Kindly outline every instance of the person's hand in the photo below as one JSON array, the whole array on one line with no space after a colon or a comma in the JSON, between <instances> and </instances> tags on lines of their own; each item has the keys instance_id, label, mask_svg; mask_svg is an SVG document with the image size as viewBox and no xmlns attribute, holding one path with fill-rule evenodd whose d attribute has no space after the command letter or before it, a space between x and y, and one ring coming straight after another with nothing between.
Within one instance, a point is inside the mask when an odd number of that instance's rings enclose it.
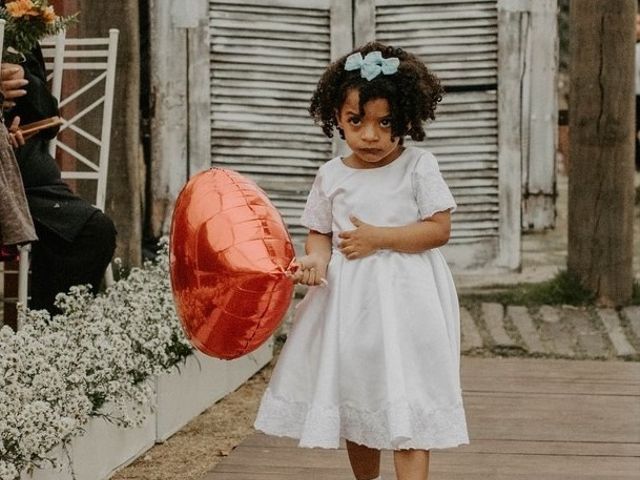
<instances>
[{"instance_id":1,"label":"person's hand","mask_svg":"<svg viewBox=\"0 0 640 480\"><path fill-rule=\"evenodd\" d=\"M16 116L13 120L11 125L9 128L9 135L11 144L14 148L18 148L25 144L25 140L23 136L22 132L19 127L20 123L20 117Z\"/></svg>"},{"instance_id":2,"label":"person's hand","mask_svg":"<svg viewBox=\"0 0 640 480\"><path fill-rule=\"evenodd\" d=\"M0 89L4 97L4 101L2 105L2 109L12 109L15 105L15 99L24 96L27 92L24 88L29 82L24 78L25 74L24 70L19 64L3 63L0 69Z\"/></svg>"},{"instance_id":3,"label":"person's hand","mask_svg":"<svg viewBox=\"0 0 640 480\"><path fill-rule=\"evenodd\" d=\"M294 283L298 283L309 286L326 285L326 276L328 265L328 261L319 255L311 254L301 257L296 260L296 264L297 268L291 276Z\"/></svg>"},{"instance_id":4,"label":"person's hand","mask_svg":"<svg viewBox=\"0 0 640 480\"><path fill-rule=\"evenodd\" d=\"M354 216L350 216L350 220L356 228L356 230L344 231L339 234L339 238L343 240L339 244L339 248L342 254L349 260L361 258L368 256L378 250L376 241L377 227L363 222Z\"/></svg>"}]
</instances>

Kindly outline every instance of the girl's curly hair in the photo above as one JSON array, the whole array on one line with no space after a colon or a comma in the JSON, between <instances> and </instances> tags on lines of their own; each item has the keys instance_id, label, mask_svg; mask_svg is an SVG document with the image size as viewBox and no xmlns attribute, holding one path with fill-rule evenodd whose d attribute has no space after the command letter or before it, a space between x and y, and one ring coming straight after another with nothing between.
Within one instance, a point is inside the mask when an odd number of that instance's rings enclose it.
<instances>
[{"instance_id":1,"label":"girl's curly hair","mask_svg":"<svg viewBox=\"0 0 640 480\"><path fill-rule=\"evenodd\" d=\"M425 138L423 122L429 119L434 120L437 103L441 101L444 91L438 78L432 74L423 62L414 55L401 49L388 46L378 42L371 42L330 64L322 75L312 96L309 111L315 122L321 126L324 133L329 138L333 138L333 129L336 128L344 140L344 133L338 126L336 113L340 111L349 90L355 87L359 92L360 113L364 113L364 106L368 101L380 98L387 99L390 105L392 138L408 136L419 142ZM360 52L364 58L367 53L378 50L384 58L397 57L400 61L398 71L391 75L380 74L369 82L360 76L360 69L349 71L344 70L346 58L352 53Z\"/></svg>"}]
</instances>

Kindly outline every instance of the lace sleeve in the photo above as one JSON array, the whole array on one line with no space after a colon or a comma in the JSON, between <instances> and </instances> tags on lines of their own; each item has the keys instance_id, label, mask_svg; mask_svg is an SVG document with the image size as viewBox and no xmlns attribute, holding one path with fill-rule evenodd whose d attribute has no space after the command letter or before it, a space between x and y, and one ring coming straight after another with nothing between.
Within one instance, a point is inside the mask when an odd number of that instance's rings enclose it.
<instances>
[{"instance_id":1,"label":"lace sleeve","mask_svg":"<svg viewBox=\"0 0 640 480\"><path fill-rule=\"evenodd\" d=\"M322 189L322 176L318 174L313 184L310 192L302 215L300 219L302 225L310 229L323 233L330 233L332 230L332 221L331 200L325 194Z\"/></svg>"},{"instance_id":2,"label":"lace sleeve","mask_svg":"<svg viewBox=\"0 0 640 480\"><path fill-rule=\"evenodd\" d=\"M429 218L438 212L449 210L454 211L457 207L456 203L439 170L436 158L430 153L421 157L418 162L412 176L413 188L421 219Z\"/></svg>"}]
</instances>

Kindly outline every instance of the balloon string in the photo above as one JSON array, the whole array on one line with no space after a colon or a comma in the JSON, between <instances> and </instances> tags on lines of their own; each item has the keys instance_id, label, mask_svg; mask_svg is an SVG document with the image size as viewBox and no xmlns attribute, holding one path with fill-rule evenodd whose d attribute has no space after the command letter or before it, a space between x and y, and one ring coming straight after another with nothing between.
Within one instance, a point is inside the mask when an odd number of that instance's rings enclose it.
<instances>
[{"instance_id":1,"label":"balloon string","mask_svg":"<svg viewBox=\"0 0 640 480\"><path fill-rule=\"evenodd\" d=\"M281 265L276 265L277 270L281 273L288 276L292 273L294 273L299 267L296 261L295 256L290 262L285 270Z\"/></svg>"}]
</instances>

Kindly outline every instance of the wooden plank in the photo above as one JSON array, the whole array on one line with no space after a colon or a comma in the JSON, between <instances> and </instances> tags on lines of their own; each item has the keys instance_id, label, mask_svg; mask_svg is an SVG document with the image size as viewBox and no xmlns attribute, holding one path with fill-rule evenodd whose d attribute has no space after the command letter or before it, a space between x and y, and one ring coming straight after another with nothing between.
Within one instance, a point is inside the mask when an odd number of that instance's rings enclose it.
<instances>
[{"instance_id":1,"label":"wooden plank","mask_svg":"<svg viewBox=\"0 0 640 480\"><path fill-rule=\"evenodd\" d=\"M614 450L619 446L599 442L595 444L558 442L547 443L537 442L521 442L519 446L539 449L520 454L509 450L509 442L502 441L484 445L493 448L487 451L474 452L468 445L455 450L434 451L431 458L430 475L436 478L477 479L493 478L506 479L520 478L531 479L593 479L610 478L629 479L636 478L637 469L640 465L640 457L629 455L607 455L597 449L601 445L605 445L606 451ZM301 449L293 447L273 447L269 445L250 446L244 443L204 478L210 480L235 479L306 478L344 478L350 475L346 452L342 450ZM382 457L382 475L393 476L392 452L384 451ZM623 444L621 451L637 452L637 445ZM576 453L564 453L563 446ZM585 454L583 448L590 450L592 454Z\"/></svg>"},{"instance_id":2,"label":"wooden plank","mask_svg":"<svg viewBox=\"0 0 640 480\"><path fill-rule=\"evenodd\" d=\"M244 2L240 3L237 1L213 1L212 8L218 11L239 12L251 12L267 14L280 13L284 10L291 14L300 15L305 15L311 17L327 17L328 0L325 0L315 6L311 3L307 2L308 8L305 8L305 3L293 1L284 7L275 5L270 5L266 1Z\"/></svg>"},{"instance_id":3,"label":"wooden plank","mask_svg":"<svg viewBox=\"0 0 640 480\"><path fill-rule=\"evenodd\" d=\"M500 83L498 103L499 109L499 157L500 188L499 193L501 210L500 217L500 252L495 264L511 269L519 269L521 262L520 244L521 240L521 165L522 157L520 131L521 116L520 85L523 66L519 55L522 47L518 26L519 16L500 8L502 1L500 1L498 15L500 32L499 37L499 54L498 75Z\"/></svg>"},{"instance_id":4,"label":"wooden plank","mask_svg":"<svg viewBox=\"0 0 640 480\"><path fill-rule=\"evenodd\" d=\"M497 26L497 21L493 16L486 18L465 19L461 20L455 19L450 20L432 21L424 23L411 21L402 23L397 23L385 25L384 33L396 33L410 31L418 31L423 29L427 29L432 31L441 30L472 28L489 28Z\"/></svg>"},{"instance_id":5,"label":"wooden plank","mask_svg":"<svg viewBox=\"0 0 640 480\"><path fill-rule=\"evenodd\" d=\"M636 479L640 464L640 364L628 362L614 362L462 357L462 387L472 443L457 448L432 451L430 467L430 478L477 480L488 478L502 480L523 479L581 480L586 479ZM257 433L247 439L203 478L208 480L239 479L247 480L300 478L321 479L352 478L343 440L337 450L296 448L297 440L272 437ZM382 454L382 475L394 477L392 452L385 450Z\"/></svg>"},{"instance_id":6,"label":"wooden plank","mask_svg":"<svg viewBox=\"0 0 640 480\"><path fill-rule=\"evenodd\" d=\"M302 1L298 0L270 0L267 2L264 0L241 0L241 4L239 1L219 0L210 0L211 7L216 7L219 5L227 5L231 4L234 8L238 8L238 5L264 7L267 5L276 11L285 8L299 9L305 11L308 9L319 10L324 10L328 9L330 0L306 0Z\"/></svg>"},{"instance_id":7,"label":"wooden plank","mask_svg":"<svg viewBox=\"0 0 640 480\"><path fill-rule=\"evenodd\" d=\"M529 83L528 96L523 99L530 105L528 119L529 139L523 167L526 173L525 196L523 207L523 223L528 229L539 230L552 227L555 223L554 209L556 174L555 154L557 115L557 98L555 86L557 82L557 39L556 16L557 4L556 0L545 0L536 2L536 6L527 17L529 23L523 34L529 36L531 46L527 64L527 76L531 78Z\"/></svg>"},{"instance_id":8,"label":"wooden plank","mask_svg":"<svg viewBox=\"0 0 640 480\"><path fill-rule=\"evenodd\" d=\"M234 46L253 47L256 42L248 38L235 36L229 37L218 35L211 36L212 45L225 46ZM279 48L300 49L300 43L296 41L285 40L277 39L261 38L260 43L263 47L274 48ZM327 51L330 47L330 42L306 43L305 47L307 51Z\"/></svg>"},{"instance_id":9,"label":"wooden plank","mask_svg":"<svg viewBox=\"0 0 640 480\"><path fill-rule=\"evenodd\" d=\"M232 64L241 63L258 64L277 65L286 67L290 66L306 68L316 68L321 69L326 66L326 62L319 59L291 58L287 56L277 56L273 54L267 55L256 55L252 52L241 56L216 52L213 53L211 60L214 62L224 62Z\"/></svg>"},{"instance_id":10,"label":"wooden plank","mask_svg":"<svg viewBox=\"0 0 640 480\"><path fill-rule=\"evenodd\" d=\"M572 360L548 360L513 358L466 358L462 360L461 375L464 391L473 392L542 393L553 395L559 394L611 396L640 396L640 363L632 362L606 362L591 360L576 361Z\"/></svg>"},{"instance_id":11,"label":"wooden plank","mask_svg":"<svg viewBox=\"0 0 640 480\"><path fill-rule=\"evenodd\" d=\"M274 23L266 21L260 21L252 22L250 27L244 22L240 20L230 19L211 19L209 25L212 30L218 29L241 30L249 28L253 31L268 32L286 32L310 34L317 34L328 35L329 31L328 26L302 25L298 24L292 24Z\"/></svg>"},{"instance_id":12,"label":"wooden plank","mask_svg":"<svg viewBox=\"0 0 640 480\"><path fill-rule=\"evenodd\" d=\"M153 103L155 107L151 121L151 130L156 133L151 140L151 154L154 161L154 167L151 172L151 185L153 196L151 222L154 235L159 237L169 231L174 202L186 180L188 165L186 139L188 135L188 119L186 106L187 90L187 49L186 30L174 27L172 23L172 7L174 2L152 0L149 5L150 19L150 43L155 47L151 49L150 68L150 81L154 95ZM167 56L175 60L166 62Z\"/></svg>"},{"instance_id":13,"label":"wooden plank","mask_svg":"<svg viewBox=\"0 0 640 480\"><path fill-rule=\"evenodd\" d=\"M471 44L497 44L497 35L493 34L481 34L473 36L444 36L434 37L432 36L428 37L428 42L432 45L455 45L462 44L466 45ZM405 39L404 42L407 48L414 46L419 46L424 45L426 39L422 38L417 39Z\"/></svg>"},{"instance_id":14,"label":"wooden plank","mask_svg":"<svg viewBox=\"0 0 640 480\"><path fill-rule=\"evenodd\" d=\"M440 20L458 20L469 19L490 18L497 21L497 14L495 9L472 9L456 8L458 9L448 8L436 9L427 7L420 11L414 10L406 13L403 8L401 13L391 13L386 14L381 12L377 15L376 21L381 26L388 24L414 22L424 22L425 26L429 26L430 22Z\"/></svg>"},{"instance_id":15,"label":"wooden plank","mask_svg":"<svg viewBox=\"0 0 640 480\"><path fill-rule=\"evenodd\" d=\"M299 58L305 60L318 60L324 63L326 56L323 50L309 50L304 48L304 46L299 44L295 47L286 47L282 46L278 48L265 46L260 38L253 42L245 42L253 45L244 45L214 44L210 47L210 52L215 55L222 54L251 58L247 53L250 52L251 56L256 55L261 56L274 57ZM318 67L322 63L316 63Z\"/></svg>"},{"instance_id":16,"label":"wooden plank","mask_svg":"<svg viewBox=\"0 0 640 480\"><path fill-rule=\"evenodd\" d=\"M640 456L640 443L626 443L622 442L616 443L598 442L594 443L584 442L557 442L487 439L474 439L471 443L458 448L438 451L437 454L454 454L459 451L466 453L492 453L499 452L503 454L567 455L586 456ZM298 440L291 438L270 436L258 431L245 439L240 447L269 448L275 450L282 448L297 448ZM346 451L346 446L342 440L339 451Z\"/></svg>"},{"instance_id":17,"label":"wooden plank","mask_svg":"<svg viewBox=\"0 0 640 480\"><path fill-rule=\"evenodd\" d=\"M188 128L187 177L211 167L210 134L211 121L210 110L210 89L208 47L208 41L209 32L207 24L208 8L208 0L197 0L197 3L192 7L196 9L195 16L198 20L197 27L188 30L186 37L189 62L187 77L188 99L189 106L188 113Z\"/></svg>"},{"instance_id":18,"label":"wooden plank","mask_svg":"<svg viewBox=\"0 0 640 480\"><path fill-rule=\"evenodd\" d=\"M402 32L379 32L377 36L379 40L392 41L409 41L415 38L423 38L427 39L433 37L441 38L452 37L468 37L486 35L495 35L499 32L497 26L489 27L459 27L455 29L447 30L429 30L421 29L416 31Z\"/></svg>"},{"instance_id":19,"label":"wooden plank","mask_svg":"<svg viewBox=\"0 0 640 480\"><path fill-rule=\"evenodd\" d=\"M469 392L465 390L465 409L469 418L474 419L469 425L471 437L476 438L509 439L525 423L528 427L518 434L518 439L525 440L605 442L640 442L640 429L637 421L630 425L629 418L640 419L640 402L638 396L575 394L558 393L553 395L529 392L523 393ZM532 417L536 418L536 422L529 422ZM607 416L601 413L607 409Z\"/></svg>"},{"instance_id":20,"label":"wooden plank","mask_svg":"<svg viewBox=\"0 0 640 480\"><path fill-rule=\"evenodd\" d=\"M423 4L412 5L406 2L402 2L402 11L404 14L415 13L424 13L425 9L432 12L443 11L451 12L452 11L491 11L495 12L496 6L495 0L487 3L483 3L475 2L471 5L458 2L447 2L446 0L435 4L421 3ZM395 15L398 9L397 6L390 8L380 5L376 8L381 16L388 15Z\"/></svg>"},{"instance_id":21,"label":"wooden plank","mask_svg":"<svg viewBox=\"0 0 640 480\"><path fill-rule=\"evenodd\" d=\"M267 90L265 91L281 90L293 92L302 92L310 98L311 94L315 89L315 85L310 83L305 83L295 82L295 78L291 78L286 82L270 82L251 78L239 79L216 78L214 77L211 82L212 88L214 90L219 87L236 88L242 89L246 92L251 92L258 89Z\"/></svg>"},{"instance_id":22,"label":"wooden plank","mask_svg":"<svg viewBox=\"0 0 640 480\"><path fill-rule=\"evenodd\" d=\"M212 9L209 16L211 21L220 20L237 20L252 23L256 21L267 21L271 23L297 24L319 26L326 27L329 13L320 16L308 15L306 11L301 11L296 14L288 10L271 10L267 12L271 14L265 17L265 9L245 11L218 9Z\"/></svg>"},{"instance_id":23,"label":"wooden plank","mask_svg":"<svg viewBox=\"0 0 640 480\"><path fill-rule=\"evenodd\" d=\"M448 5L453 4L451 0L376 0L376 5L380 8L387 8L391 10L397 10L398 4L407 5L418 5L422 6L429 5ZM487 4L495 8L496 0L452 0L455 4L465 5L469 9L486 4Z\"/></svg>"}]
</instances>

